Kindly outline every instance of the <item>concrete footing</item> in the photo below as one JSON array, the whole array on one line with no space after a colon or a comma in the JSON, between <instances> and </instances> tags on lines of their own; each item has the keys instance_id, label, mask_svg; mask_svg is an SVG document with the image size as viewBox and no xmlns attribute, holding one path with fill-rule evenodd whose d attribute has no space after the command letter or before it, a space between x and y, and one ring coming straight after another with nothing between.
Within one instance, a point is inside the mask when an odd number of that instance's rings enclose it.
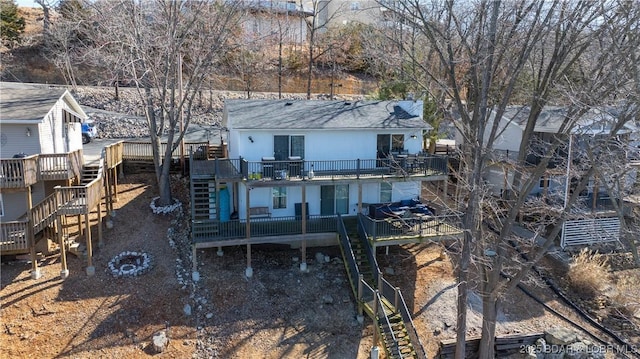
<instances>
[{"instance_id":1,"label":"concrete footing","mask_svg":"<svg viewBox=\"0 0 640 359\"><path fill-rule=\"evenodd\" d=\"M359 324L362 324L360 325L364 324L364 316L362 315L357 315L356 318Z\"/></svg>"},{"instance_id":2,"label":"concrete footing","mask_svg":"<svg viewBox=\"0 0 640 359\"><path fill-rule=\"evenodd\" d=\"M60 273L60 275L61 279L65 279L68 278L69 274L69 270L62 270Z\"/></svg>"},{"instance_id":3,"label":"concrete footing","mask_svg":"<svg viewBox=\"0 0 640 359\"><path fill-rule=\"evenodd\" d=\"M379 347L375 346L373 346L371 350L371 354L370 358L373 359L379 359Z\"/></svg>"},{"instance_id":4,"label":"concrete footing","mask_svg":"<svg viewBox=\"0 0 640 359\"><path fill-rule=\"evenodd\" d=\"M194 282L198 282L200 279L200 275L198 271L194 271L193 273L192 271L192 279Z\"/></svg>"},{"instance_id":5,"label":"concrete footing","mask_svg":"<svg viewBox=\"0 0 640 359\"><path fill-rule=\"evenodd\" d=\"M300 271L302 272L306 272L308 271L308 267L306 262L302 262L301 264L300 262Z\"/></svg>"},{"instance_id":6,"label":"concrete footing","mask_svg":"<svg viewBox=\"0 0 640 359\"><path fill-rule=\"evenodd\" d=\"M247 278L251 278L253 275L253 268L251 267L247 267L245 271L245 275Z\"/></svg>"},{"instance_id":7,"label":"concrete footing","mask_svg":"<svg viewBox=\"0 0 640 359\"><path fill-rule=\"evenodd\" d=\"M224 253L222 249L223 248L219 248L216 253L219 257L221 257L225 254Z\"/></svg>"},{"instance_id":8,"label":"concrete footing","mask_svg":"<svg viewBox=\"0 0 640 359\"><path fill-rule=\"evenodd\" d=\"M31 270L31 278L34 279L38 279L42 277L42 274L40 270L41 269Z\"/></svg>"},{"instance_id":9,"label":"concrete footing","mask_svg":"<svg viewBox=\"0 0 640 359\"><path fill-rule=\"evenodd\" d=\"M95 275L95 267L93 266L88 266L86 269L86 273L88 276L92 276Z\"/></svg>"}]
</instances>

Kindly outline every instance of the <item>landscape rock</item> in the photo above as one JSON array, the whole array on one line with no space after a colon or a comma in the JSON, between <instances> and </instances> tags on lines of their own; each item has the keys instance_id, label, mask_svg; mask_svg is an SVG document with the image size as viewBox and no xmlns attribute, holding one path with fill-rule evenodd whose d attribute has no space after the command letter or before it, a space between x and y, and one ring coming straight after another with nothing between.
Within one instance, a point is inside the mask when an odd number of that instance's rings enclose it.
<instances>
[{"instance_id":1,"label":"landscape rock","mask_svg":"<svg viewBox=\"0 0 640 359\"><path fill-rule=\"evenodd\" d=\"M575 332L566 328L562 327L554 327L545 331L545 338L546 342L552 345L563 345L565 346L577 342L577 336Z\"/></svg>"},{"instance_id":2,"label":"landscape rock","mask_svg":"<svg viewBox=\"0 0 640 359\"><path fill-rule=\"evenodd\" d=\"M332 296L330 295L323 295L322 298L322 303L325 304L333 304L334 300Z\"/></svg>"},{"instance_id":3,"label":"landscape rock","mask_svg":"<svg viewBox=\"0 0 640 359\"><path fill-rule=\"evenodd\" d=\"M156 353L161 353L167 348L169 341L166 331L162 330L163 331L156 332L153 336L152 340L153 348Z\"/></svg>"}]
</instances>

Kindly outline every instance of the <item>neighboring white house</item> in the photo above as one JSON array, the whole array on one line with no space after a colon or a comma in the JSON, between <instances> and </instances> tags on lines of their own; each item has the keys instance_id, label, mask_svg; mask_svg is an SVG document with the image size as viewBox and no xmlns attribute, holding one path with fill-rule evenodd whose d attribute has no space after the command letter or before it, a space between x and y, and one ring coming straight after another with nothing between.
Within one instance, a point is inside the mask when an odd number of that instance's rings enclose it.
<instances>
[{"instance_id":1,"label":"neighboring white house","mask_svg":"<svg viewBox=\"0 0 640 359\"><path fill-rule=\"evenodd\" d=\"M528 163L537 164L542 154L546 149L543 143L550 140L552 136L561 136L565 138L568 146L570 136L572 139L572 152L574 156L583 149L582 144L584 140L597 136L609 134L616 117L610 112L597 110L593 110L576 120L571 120L571 127L563 126L567 115L567 108L550 106L545 108L541 113L534 129L533 142L529 145L532 152L526 158ZM506 110L498 126L496 139L492 148L498 159L514 159L518 157L523 134L529 115L529 106L510 106ZM550 162L549 170L532 189L531 194L563 192L566 185L566 175L564 170L568 154L565 146L556 152L557 159ZM512 181L514 173L498 163L489 167L484 177L495 195L499 195ZM639 133L632 123L627 123L618 133L619 137L629 139L631 135ZM489 136L495 112L494 110L485 130L485 140ZM627 181L629 185L635 183L635 171L630 171ZM462 143L463 139L461 133L456 131L456 143ZM594 191L593 182L587 191Z\"/></svg>"},{"instance_id":2,"label":"neighboring white house","mask_svg":"<svg viewBox=\"0 0 640 359\"><path fill-rule=\"evenodd\" d=\"M354 101L258 100L226 100L222 121L228 130L229 158L241 158L248 163L248 177L255 179L274 175L270 171L276 171L276 175L289 181L256 181L240 182L238 187L229 187L231 198L229 212L237 211L240 220L246 218L246 207L267 207L272 217L300 215L300 204L304 195L308 204L308 215L356 215L361 203L380 203L419 198L422 178L396 176L359 178L340 177L320 179L319 173L344 172L348 166L371 172L391 155L403 161L406 156L420 153L423 133L431 128L422 119L422 101ZM276 164L288 161L291 165L276 169L269 164L272 160ZM245 196L246 186L250 186L250 196Z\"/></svg>"},{"instance_id":3,"label":"neighboring white house","mask_svg":"<svg viewBox=\"0 0 640 359\"><path fill-rule=\"evenodd\" d=\"M387 16L395 5L391 2L384 2L376 0L311 0L303 2L306 9L315 9L317 26L320 28L333 28L356 23L361 24L373 25L380 24L388 20Z\"/></svg>"},{"instance_id":4,"label":"neighboring white house","mask_svg":"<svg viewBox=\"0 0 640 359\"><path fill-rule=\"evenodd\" d=\"M14 157L27 157L35 155L64 154L81 154L82 144L81 123L88 117L71 94L65 88L2 82L0 86L0 156L3 160L0 176L5 180L15 165L10 159ZM53 191L54 185L65 185L68 178L64 176L64 180L40 181L21 188L8 188L3 184L0 196L1 221L10 221L24 215L27 210L27 187L30 187L32 203L38 203ZM71 155L70 156L52 157L40 164L39 170L61 170L68 167L70 158L78 158ZM82 167L80 163L75 165ZM47 166L52 168L42 168Z\"/></svg>"},{"instance_id":5,"label":"neighboring white house","mask_svg":"<svg viewBox=\"0 0 640 359\"><path fill-rule=\"evenodd\" d=\"M243 0L242 3L247 15L243 17L241 24L245 40L250 41L258 40L262 42L276 44L281 40L284 45L299 44L306 42L307 38L307 26L305 18L312 14L307 11L300 5L294 1L272 0Z\"/></svg>"},{"instance_id":6,"label":"neighboring white house","mask_svg":"<svg viewBox=\"0 0 640 359\"><path fill-rule=\"evenodd\" d=\"M548 155L548 145L553 137L564 139L565 145L555 151L546 171L536 182L529 195L542 196L556 203L563 203L567 189L578 178L567 179L567 162L579 163L589 141L611 134L612 126L617 122L615 110L594 109L576 119L567 119L567 107L545 107L538 119L534 131L533 138L528 145L527 163L532 166L539 164L542 156ZM613 198L598 179L592 177L587 187L580 195L581 206L572 207L573 216L565 221L562 233L561 246L565 246L619 240L620 222L613 209L611 201L623 202L624 198ZM507 108L498 126L496 139L492 148L494 161L484 173L484 180L494 195L500 196L513 181L514 168L507 159L514 160L518 158L521 142L530 111L528 106L513 106ZM617 145L615 149L608 148L605 150L618 152L620 161L626 161L627 167L622 191L626 193L634 187L637 177L637 165L632 162L630 154L633 136L639 132L630 120L623 128L617 131ZM489 136L495 112L493 112L485 130L485 140ZM456 143L462 143L463 139L459 131L456 135ZM523 172L524 178L530 173L525 168Z\"/></svg>"}]
</instances>

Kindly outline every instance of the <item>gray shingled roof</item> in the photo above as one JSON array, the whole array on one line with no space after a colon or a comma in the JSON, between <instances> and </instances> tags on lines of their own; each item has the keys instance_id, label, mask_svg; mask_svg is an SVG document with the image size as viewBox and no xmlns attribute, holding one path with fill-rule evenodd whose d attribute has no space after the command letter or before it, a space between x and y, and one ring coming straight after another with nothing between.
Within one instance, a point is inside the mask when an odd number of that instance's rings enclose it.
<instances>
[{"instance_id":1,"label":"gray shingled roof","mask_svg":"<svg viewBox=\"0 0 640 359\"><path fill-rule=\"evenodd\" d=\"M4 122L23 121L42 121L46 115L66 91L64 88L51 88L47 86L42 86L16 83L2 82L0 85L0 121Z\"/></svg>"},{"instance_id":2,"label":"gray shingled roof","mask_svg":"<svg viewBox=\"0 0 640 359\"><path fill-rule=\"evenodd\" d=\"M419 117L411 115L402 109L396 101L353 101L287 100L225 100L225 107L228 114L228 120L227 127L235 129L428 129L431 127Z\"/></svg>"}]
</instances>

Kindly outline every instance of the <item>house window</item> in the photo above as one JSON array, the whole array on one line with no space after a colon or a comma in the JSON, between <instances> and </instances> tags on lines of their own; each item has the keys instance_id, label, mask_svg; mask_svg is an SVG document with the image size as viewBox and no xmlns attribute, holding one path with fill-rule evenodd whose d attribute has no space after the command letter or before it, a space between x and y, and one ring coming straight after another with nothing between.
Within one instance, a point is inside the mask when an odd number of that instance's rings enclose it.
<instances>
[{"instance_id":1,"label":"house window","mask_svg":"<svg viewBox=\"0 0 640 359\"><path fill-rule=\"evenodd\" d=\"M381 184L380 182L380 202L383 203L391 203L392 201L392 186L391 184L386 182L382 182Z\"/></svg>"},{"instance_id":2,"label":"house window","mask_svg":"<svg viewBox=\"0 0 640 359\"><path fill-rule=\"evenodd\" d=\"M274 156L277 161L281 161L286 160L291 156L297 156L303 159L304 157L304 136L300 135L294 135L290 136L286 135L275 135L274 138Z\"/></svg>"},{"instance_id":3,"label":"house window","mask_svg":"<svg viewBox=\"0 0 640 359\"><path fill-rule=\"evenodd\" d=\"M402 153L404 150L404 134L391 134L393 135L385 134L377 134L377 156L376 158L380 159L387 158L390 152L397 153Z\"/></svg>"},{"instance_id":4,"label":"house window","mask_svg":"<svg viewBox=\"0 0 640 359\"><path fill-rule=\"evenodd\" d=\"M400 152L404 151L404 135L402 134L393 134L391 138L392 142L391 149L394 152Z\"/></svg>"},{"instance_id":5,"label":"house window","mask_svg":"<svg viewBox=\"0 0 640 359\"><path fill-rule=\"evenodd\" d=\"M0 192L0 217L3 217L4 215L4 206L2 194Z\"/></svg>"},{"instance_id":6,"label":"house window","mask_svg":"<svg viewBox=\"0 0 640 359\"><path fill-rule=\"evenodd\" d=\"M276 209L281 209L286 208L287 199L286 192L286 187L275 187L272 189L273 203L273 208Z\"/></svg>"},{"instance_id":7,"label":"house window","mask_svg":"<svg viewBox=\"0 0 640 359\"><path fill-rule=\"evenodd\" d=\"M541 177L539 183L539 187L543 189L548 187L548 178L544 177Z\"/></svg>"}]
</instances>

